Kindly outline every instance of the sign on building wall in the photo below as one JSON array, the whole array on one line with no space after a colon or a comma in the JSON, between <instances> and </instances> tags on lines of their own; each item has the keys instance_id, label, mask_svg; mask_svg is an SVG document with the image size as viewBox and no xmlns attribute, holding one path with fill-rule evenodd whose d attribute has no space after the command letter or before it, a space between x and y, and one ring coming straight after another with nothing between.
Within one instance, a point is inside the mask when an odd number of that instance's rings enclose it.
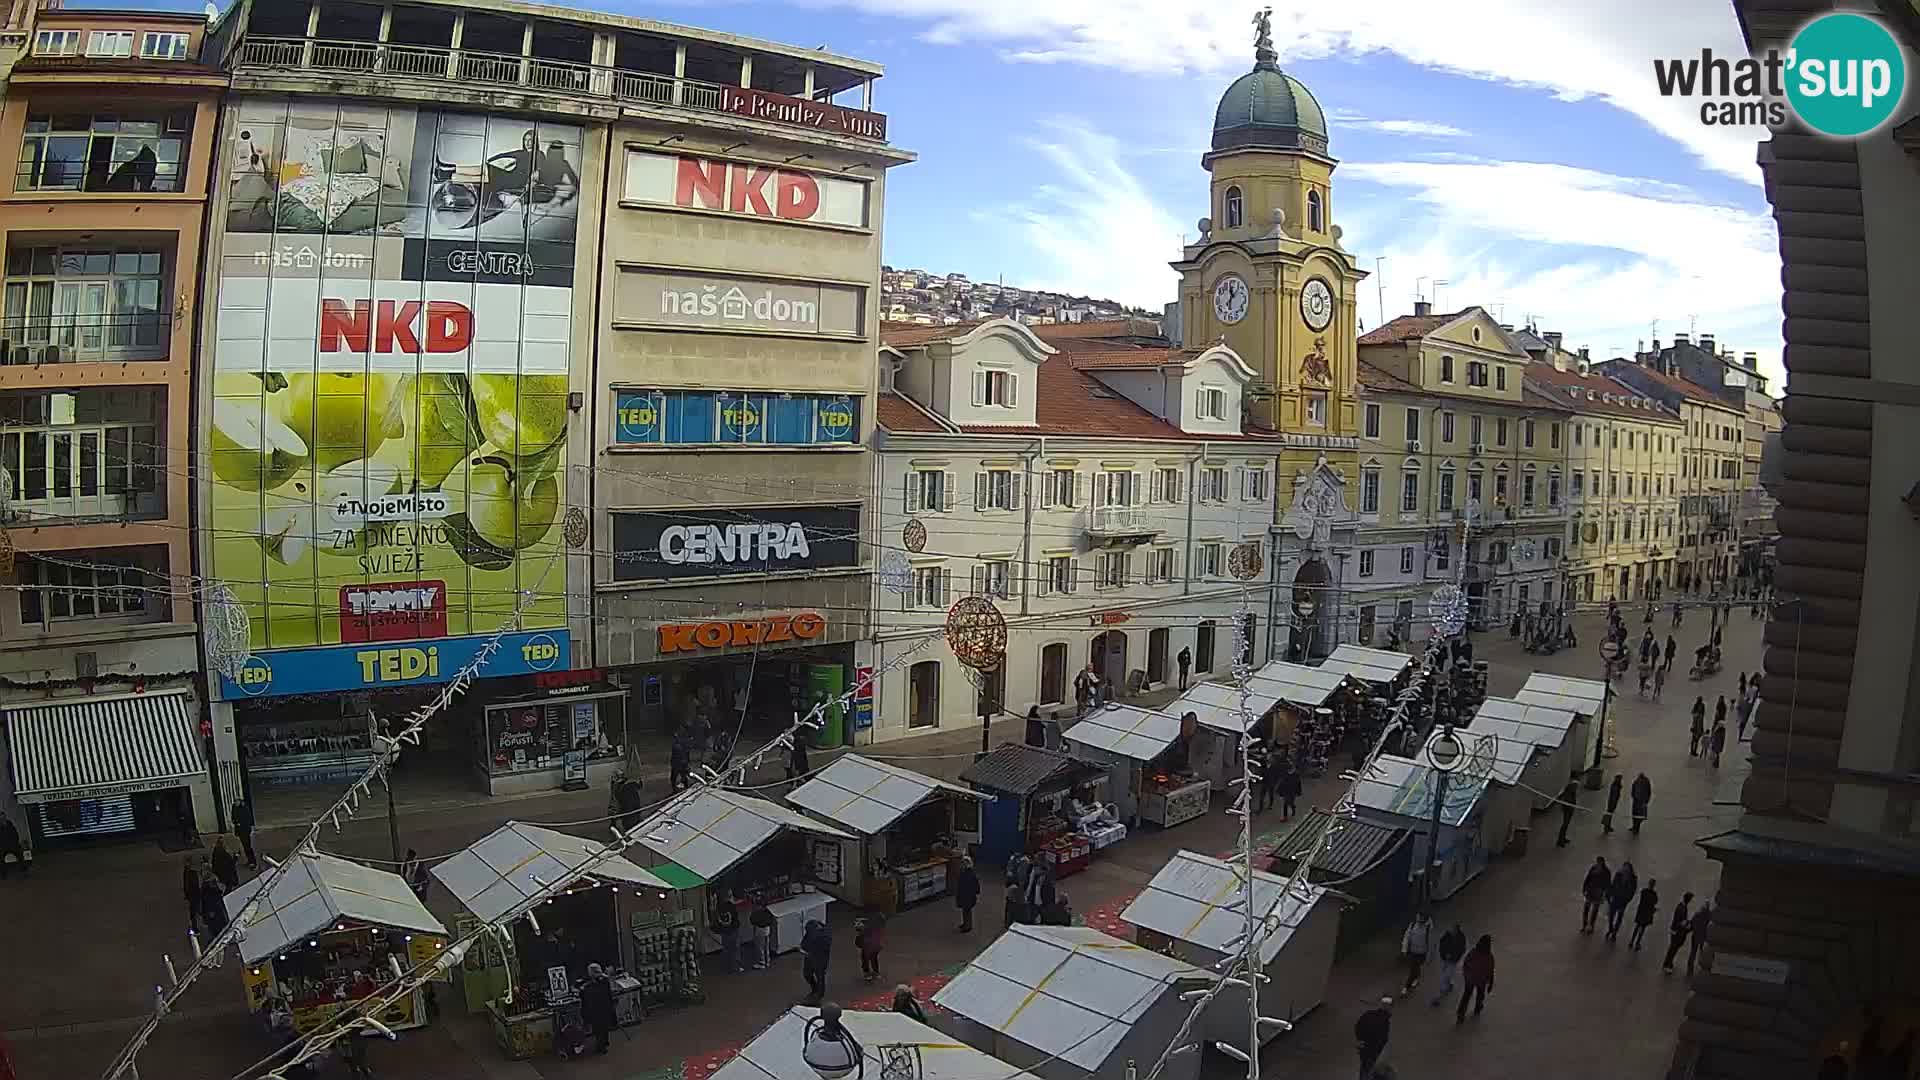
<instances>
[{"instance_id":1,"label":"sign on building wall","mask_svg":"<svg viewBox=\"0 0 1920 1080\"><path fill-rule=\"evenodd\" d=\"M721 86L719 90L719 106L721 110L745 116L847 136L885 141L888 119L882 114L814 101L754 88Z\"/></svg>"},{"instance_id":2,"label":"sign on building wall","mask_svg":"<svg viewBox=\"0 0 1920 1080\"><path fill-rule=\"evenodd\" d=\"M861 181L764 164L630 150L626 152L623 198L628 202L689 210L711 211L780 221L864 228L868 226L868 184Z\"/></svg>"},{"instance_id":3,"label":"sign on building wall","mask_svg":"<svg viewBox=\"0 0 1920 1080\"><path fill-rule=\"evenodd\" d=\"M772 392L744 392L660 390L620 390L615 395L614 443L626 446L796 446L850 444L857 440L859 429L859 402L845 395L795 394Z\"/></svg>"},{"instance_id":4,"label":"sign on building wall","mask_svg":"<svg viewBox=\"0 0 1920 1080\"><path fill-rule=\"evenodd\" d=\"M565 497L572 303L582 138L579 127L412 108L261 100L241 102L226 150L227 199L211 381L211 574L230 585L248 609L255 663L222 688L233 698L450 680L510 618L520 596L526 633L490 661L485 675L565 668L568 648L565 627L566 566L559 528Z\"/></svg>"},{"instance_id":5,"label":"sign on building wall","mask_svg":"<svg viewBox=\"0 0 1920 1080\"><path fill-rule=\"evenodd\" d=\"M664 511L613 511L613 578L619 582L853 567L859 564L860 507L856 506L805 506L785 508L748 507L736 509L725 507Z\"/></svg>"},{"instance_id":6,"label":"sign on building wall","mask_svg":"<svg viewBox=\"0 0 1920 1080\"><path fill-rule=\"evenodd\" d=\"M753 332L778 332L856 337L863 332L864 288L846 285L782 283L756 279L695 275L623 267L615 283L614 320L618 325Z\"/></svg>"},{"instance_id":7,"label":"sign on building wall","mask_svg":"<svg viewBox=\"0 0 1920 1080\"><path fill-rule=\"evenodd\" d=\"M659 652L664 655L682 652L712 651L733 647L773 646L799 644L818 639L826 632L827 618L818 612L807 611L742 620L664 623L657 627Z\"/></svg>"}]
</instances>

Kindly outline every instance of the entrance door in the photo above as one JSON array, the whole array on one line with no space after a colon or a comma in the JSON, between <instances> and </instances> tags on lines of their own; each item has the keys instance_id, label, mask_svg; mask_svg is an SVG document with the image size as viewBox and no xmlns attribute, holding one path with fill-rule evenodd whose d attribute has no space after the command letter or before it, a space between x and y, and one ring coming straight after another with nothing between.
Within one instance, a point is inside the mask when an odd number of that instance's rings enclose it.
<instances>
[{"instance_id":1,"label":"entrance door","mask_svg":"<svg viewBox=\"0 0 1920 1080\"><path fill-rule=\"evenodd\" d=\"M1164 684L1168 677L1168 654L1170 638L1170 629L1162 627L1151 630L1149 636L1148 681L1155 684Z\"/></svg>"},{"instance_id":2,"label":"entrance door","mask_svg":"<svg viewBox=\"0 0 1920 1080\"><path fill-rule=\"evenodd\" d=\"M977 672L978 688L976 716L991 717L1005 710L1005 667L1004 663L990 672Z\"/></svg>"},{"instance_id":3,"label":"entrance door","mask_svg":"<svg viewBox=\"0 0 1920 1080\"><path fill-rule=\"evenodd\" d=\"M939 686L941 665L939 661L922 661L911 666L909 678L909 728L936 727L939 721Z\"/></svg>"},{"instance_id":4,"label":"entrance door","mask_svg":"<svg viewBox=\"0 0 1920 1080\"><path fill-rule=\"evenodd\" d=\"M1116 699L1124 692L1127 669L1127 640L1124 631L1108 630L1092 638L1089 659L1095 670L1106 683L1109 695Z\"/></svg>"},{"instance_id":5,"label":"entrance door","mask_svg":"<svg viewBox=\"0 0 1920 1080\"><path fill-rule=\"evenodd\" d=\"M1214 669L1214 661L1216 637L1216 624L1214 620L1208 619L1200 622L1197 629L1195 655L1195 671L1202 673L1211 673Z\"/></svg>"},{"instance_id":6,"label":"entrance door","mask_svg":"<svg viewBox=\"0 0 1920 1080\"><path fill-rule=\"evenodd\" d=\"M1039 699L1042 704L1058 705L1064 703L1068 698L1067 655L1067 645L1063 643L1052 643L1042 649Z\"/></svg>"}]
</instances>

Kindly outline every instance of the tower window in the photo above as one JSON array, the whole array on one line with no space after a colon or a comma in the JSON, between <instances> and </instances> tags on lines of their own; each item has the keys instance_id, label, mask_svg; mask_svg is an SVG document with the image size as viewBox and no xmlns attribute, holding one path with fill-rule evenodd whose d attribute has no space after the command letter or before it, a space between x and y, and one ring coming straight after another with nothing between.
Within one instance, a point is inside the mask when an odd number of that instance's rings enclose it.
<instances>
[{"instance_id":1,"label":"tower window","mask_svg":"<svg viewBox=\"0 0 1920 1080\"><path fill-rule=\"evenodd\" d=\"M1307 197L1307 206L1308 228L1316 232L1324 230L1324 217L1322 199L1317 191L1309 191Z\"/></svg>"},{"instance_id":2,"label":"tower window","mask_svg":"<svg viewBox=\"0 0 1920 1080\"><path fill-rule=\"evenodd\" d=\"M1244 202L1241 190L1236 186L1227 188L1224 199L1224 214L1226 228L1238 228L1243 225L1244 217Z\"/></svg>"}]
</instances>

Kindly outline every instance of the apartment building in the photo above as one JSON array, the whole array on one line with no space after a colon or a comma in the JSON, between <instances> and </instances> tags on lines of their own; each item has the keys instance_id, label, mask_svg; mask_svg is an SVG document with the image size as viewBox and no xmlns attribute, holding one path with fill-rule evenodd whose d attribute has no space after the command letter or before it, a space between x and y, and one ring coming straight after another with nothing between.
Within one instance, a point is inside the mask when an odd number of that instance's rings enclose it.
<instances>
[{"instance_id":1,"label":"apartment building","mask_svg":"<svg viewBox=\"0 0 1920 1080\"><path fill-rule=\"evenodd\" d=\"M0 201L5 283L0 295L0 490L5 500L0 555L17 587L0 608L0 697L8 706L0 807L36 845L92 834L218 826L202 730L190 497L195 321L201 310L201 248L219 100L228 79L202 56L207 23L200 15L72 10L16 2L3 40L23 46L6 84L0 140L16 167Z\"/></svg>"},{"instance_id":2,"label":"apartment building","mask_svg":"<svg viewBox=\"0 0 1920 1080\"><path fill-rule=\"evenodd\" d=\"M1676 375L1708 390L1742 415L1731 433L1716 429L1705 451L1719 457L1731 452L1735 464L1725 477L1717 466L1712 475L1715 480L1732 479L1731 485L1722 485L1724 508L1716 503L1715 521L1724 520L1713 543L1732 546L1719 554L1735 556L1723 562L1720 579L1710 579L1707 584L1753 575L1778 534L1773 519L1774 499L1759 483L1760 466L1767 438L1781 427L1777 405L1769 390L1769 379L1758 370L1757 354L1749 350L1738 355L1718 343L1713 334L1682 334L1665 347L1656 339L1641 362Z\"/></svg>"},{"instance_id":3,"label":"apartment building","mask_svg":"<svg viewBox=\"0 0 1920 1080\"><path fill-rule=\"evenodd\" d=\"M1074 676L1089 666L1119 687L1157 687L1178 679L1178 656L1188 650L1195 679L1223 675L1229 668L1235 618L1243 614L1247 655L1264 659L1275 628L1266 614L1272 561L1265 555L1276 512L1275 487L1280 448L1271 433L1249 432L1240 403L1257 374L1229 347L1134 346L1069 338L1050 343L1020 322L1000 319L962 326L886 328L873 483L881 504L871 542L881 563L873 598L874 742L933 729L978 725L982 716L1072 709ZM967 594L990 598L1009 624L1006 663L985 676L960 665L940 631L952 602ZM1245 585L1228 574L1236 547L1261 570ZM888 666L909 652L909 667Z\"/></svg>"},{"instance_id":4,"label":"apartment building","mask_svg":"<svg viewBox=\"0 0 1920 1080\"><path fill-rule=\"evenodd\" d=\"M1361 399L1358 550L1354 589L1358 642L1369 645L1391 633L1400 643L1426 636L1426 598L1435 586L1464 580L1476 624L1484 628L1561 598L1560 568L1567 534L1567 428L1571 410L1526 387L1524 376L1530 358L1510 334L1479 306L1437 315L1422 301L1411 315L1397 318L1359 338Z\"/></svg>"}]
</instances>

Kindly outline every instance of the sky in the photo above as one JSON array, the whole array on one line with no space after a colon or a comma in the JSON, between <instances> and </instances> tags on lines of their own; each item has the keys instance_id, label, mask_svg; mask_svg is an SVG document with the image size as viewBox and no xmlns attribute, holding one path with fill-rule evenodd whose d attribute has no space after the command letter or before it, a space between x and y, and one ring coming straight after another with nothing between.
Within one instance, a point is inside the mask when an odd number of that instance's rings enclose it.
<instances>
[{"instance_id":1,"label":"sky","mask_svg":"<svg viewBox=\"0 0 1920 1080\"><path fill-rule=\"evenodd\" d=\"M1703 126L1694 103L1657 95L1654 58L1746 54L1729 0L1628 0L1586 5L1533 0L1366 0L1357 4L1275 0L1272 31L1283 69L1310 88L1330 118L1330 152L1338 161L1330 209L1345 246L1373 276L1360 285L1359 319L1366 328L1409 311L1417 294L1446 311L1477 303L1510 324L1534 323L1608 358L1677 332L1712 333L1723 346L1755 353L1781 386L1778 243L1754 155L1762 130ZM1109 298L1157 310L1174 298L1178 277L1167 265L1207 211L1207 176L1200 165L1220 93L1253 63L1252 6L1177 0L742 0L591 0L584 6L829 50L886 65L873 106L888 116L891 141L919 157L889 173L883 258L890 264ZM147 6L199 9L187 0L147 0Z\"/></svg>"}]
</instances>

